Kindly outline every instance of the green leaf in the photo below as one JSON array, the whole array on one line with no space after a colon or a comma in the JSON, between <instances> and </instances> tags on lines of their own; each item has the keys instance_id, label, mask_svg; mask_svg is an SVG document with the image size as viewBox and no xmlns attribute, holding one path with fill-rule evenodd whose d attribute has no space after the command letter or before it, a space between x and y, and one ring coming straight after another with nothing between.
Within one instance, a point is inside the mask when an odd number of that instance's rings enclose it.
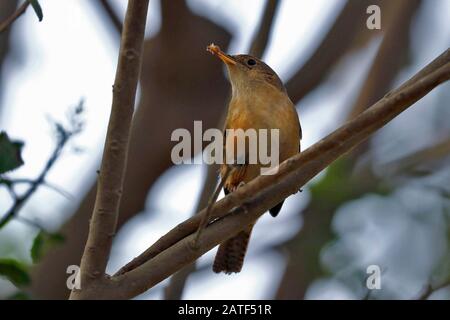
<instances>
[{"instance_id":1,"label":"green leaf","mask_svg":"<svg viewBox=\"0 0 450 320\"><path fill-rule=\"evenodd\" d=\"M31 256L33 263L37 263L42 256L44 247L45 235L43 231L42 231L38 233L38 234L35 238L32 245L31 250Z\"/></svg>"},{"instance_id":2,"label":"green leaf","mask_svg":"<svg viewBox=\"0 0 450 320\"><path fill-rule=\"evenodd\" d=\"M43 18L43 14L42 9L38 1L39 0L29 0L29 1L35 12L40 22Z\"/></svg>"},{"instance_id":3,"label":"green leaf","mask_svg":"<svg viewBox=\"0 0 450 320\"><path fill-rule=\"evenodd\" d=\"M23 146L23 143L19 141L11 141L6 133L7 132L0 132L0 174L13 170L23 165L23 161L21 155L21 150Z\"/></svg>"},{"instance_id":4,"label":"green leaf","mask_svg":"<svg viewBox=\"0 0 450 320\"><path fill-rule=\"evenodd\" d=\"M0 261L0 276L6 277L10 281L17 286L29 285L31 281L27 271L26 267L18 261L13 259L3 258Z\"/></svg>"},{"instance_id":5,"label":"green leaf","mask_svg":"<svg viewBox=\"0 0 450 320\"><path fill-rule=\"evenodd\" d=\"M41 258L49 247L63 243L65 239L63 235L58 233L49 233L45 231L40 231L34 240L30 252L33 263L37 263Z\"/></svg>"}]
</instances>

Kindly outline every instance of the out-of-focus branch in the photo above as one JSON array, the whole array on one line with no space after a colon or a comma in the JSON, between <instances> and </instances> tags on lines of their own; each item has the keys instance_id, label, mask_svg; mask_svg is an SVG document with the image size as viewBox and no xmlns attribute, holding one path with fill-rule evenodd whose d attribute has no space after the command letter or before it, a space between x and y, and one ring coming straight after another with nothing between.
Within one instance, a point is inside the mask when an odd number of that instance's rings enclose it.
<instances>
[{"instance_id":1,"label":"out-of-focus branch","mask_svg":"<svg viewBox=\"0 0 450 320\"><path fill-rule=\"evenodd\" d=\"M30 1L27 0L21 5L19 7L16 11L5 20L4 21L0 23L0 33L1 33L6 30L9 26L13 24L15 20L19 18L26 10L30 4Z\"/></svg>"},{"instance_id":2,"label":"out-of-focus branch","mask_svg":"<svg viewBox=\"0 0 450 320\"><path fill-rule=\"evenodd\" d=\"M121 20L118 15L116 11L113 7L108 0L98 0L98 4L103 10L106 15L109 19L114 28L119 36L122 33L123 25Z\"/></svg>"},{"instance_id":3,"label":"out-of-focus branch","mask_svg":"<svg viewBox=\"0 0 450 320\"><path fill-rule=\"evenodd\" d=\"M112 290L108 291L107 298L130 298L145 291L196 259L216 245L227 239L229 235L238 232L251 223L257 220L264 212L290 195L297 192L301 187L331 163L366 139L374 132L383 126L424 96L438 85L450 79L450 58L446 64L401 90L384 97L364 112L303 152L294 156L280 164L275 174L258 177L216 203L211 210L211 218L215 219L204 231L197 249L191 246L194 234L204 214L205 210L175 227L141 255L124 267L112 279ZM126 273L122 270L131 270ZM445 54L450 53L450 48Z\"/></svg>"},{"instance_id":4,"label":"out-of-focus branch","mask_svg":"<svg viewBox=\"0 0 450 320\"><path fill-rule=\"evenodd\" d=\"M98 180L97 195L90 225L88 238L81 262L81 289L72 290L71 299L95 298L99 286L106 280L105 272L116 227L128 152L128 143L137 87L141 65L142 52L148 5L149 0L129 0L122 34L118 65L113 90L113 98L110 117L100 172Z\"/></svg>"},{"instance_id":5,"label":"out-of-focus branch","mask_svg":"<svg viewBox=\"0 0 450 320\"><path fill-rule=\"evenodd\" d=\"M72 195L58 186L54 184L50 183L46 181L43 181L42 186L46 187L58 193L62 196L68 199L74 199L73 195ZM35 181L31 179L22 178L16 179L8 179L0 178L0 184L5 183L10 185L15 184L26 184L31 185L35 183Z\"/></svg>"},{"instance_id":6,"label":"out-of-focus branch","mask_svg":"<svg viewBox=\"0 0 450 320\"><path fill-rule=\"evenodd\" d=\"M450 277L449 279L436 286L432 286L431 284L427 284L426 288L423 291L418 298L415 299L418 300L426 300L434 293L440 290L449 286L450 286Z\"/></svg>"},{"instance_id":7,"label":"out-of-focus branch","mask_svg":"<svg viewBox=\"0 0 450 320\"><path fill-rule=\"evenodd\" d=\"M74 136L80 133L82 129L83 123L78 117L83 110L83 102L81 101L79 105L75 108L74 112L70 114L71 127L66 128L61 124L56 122L54 123L56 130L57 142L53 151L46 163L43 169L36 179L33 180L29 179L16 179L0 178L0 184L4 184L10 191L14 202L12 206L0 220L0 229L8 223L12 219L16 217L23 206L36 191L41 186L46 186L55 189L53 185L49 184L46 180L47 175L54 165L59 157L63 149L69 140ZM28 182L29 187L23 195L19 196L14 192L14 185ZM61 193L60 189L56 190Z\"/></svg>"},{"instance_id":8,"label":"out-of-focus branch","mask_svg":"<svg viewBox=\"0 0 450 320\"><path fill-rule=\"evenodd\" d=\"M383 39L381 43L376 56L372 64L367 77L361 90L352 108L348 117L350 120L380 98L390 87L398 72L405 63L408 52L410 36L410 26L416 11L420 4L421 0L399 0L392 3L391 11L383 25Z\"/></svg>"},{"instance_id":9,"label":"out-of-focus branch","mask_svg":"<svg viewBox=\"0 0 450 320\"><path fill-rule=\"evenodd\" d=\"M445 139L429 147L425 148L401 158L390 162L382 166L382 171L392 172L395 174L407 173L415 167L419 165L439 160L449 155L450 155L450 139Z\"/></svg>"},{"instance_id":10,"label":"out-of-focus branch","mask_svg":"<svg viewBox=\"0 0 450 320\"><path fill-rule=\"evenodd\" d=\"M11 33L11 29L8 29L0 34L0 74L3 74L3 67L6 61L5 60L9 53L14 47L10 41ZM0 21L4 21L5 19L9 17L9 12L11 12L17 8L19 2L22 2L18 0L12 0L8 1L0 1ZM5 101L2 99L4 92L4 84L7 80L6 77L1 77L4 79L0 79L0 101ZM2 111L4 110L5 106L0 103L0 120L2 116Z\"/></svg>"},{"instance_id":11,"label":"out-of-focus branch","mask_svg":"<svg viewBox=\"0 0 450 320\"><path fill-rule=\"evenodd\" d=\"M352 119L380 98L390 88L396 76L405 65L409 51L411 23L412 23L415 13L420 5L421 0L399 0L390 3L389 11L385 19L383 31L383 39L363 85L348 115L347 119ZM365 153L369 147L368 141L356 149L351 156L354 161Z\"/></svg>"},{"instance_id":12,"label":"out-of-focus branch","mask_svg":"<svg viewBox=\"0 0 450 320\"><path fill-rule=\"evenodd\" d=\"M273 24L274 18L282 1L280 0L266 0L266 3L259 27L257 29L257 33L251 45L249 52L251 55L262 58L263 55L269 41L271 32L273 28Z\"/></svg>"},{"instance_id":13,"label":"out-of-focus branch","mask_svg":"<svg viewBox=\"0 0 450 320\"><path fill-rule=\"evenodd\" d=\"M359 31L365 24L366 15L365 14L367 6L372 5L374 1L363 0L359 1L348 1L320 44L304 65L293 75L286 85L287 90L292 101L296 104L307 94L320 84L321 82L330 71L332 66L349 50Z\"/></svg>"}]
</instances>

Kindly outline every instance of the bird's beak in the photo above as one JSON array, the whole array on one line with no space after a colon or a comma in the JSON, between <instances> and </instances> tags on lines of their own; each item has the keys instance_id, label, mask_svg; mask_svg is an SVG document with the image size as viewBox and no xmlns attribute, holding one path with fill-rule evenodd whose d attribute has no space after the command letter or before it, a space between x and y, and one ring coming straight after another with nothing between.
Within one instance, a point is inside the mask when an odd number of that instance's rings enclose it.
<instances>
[{"instance_id":1,"label":"bird's beak","mask_svg":"<svg viewBox=\"0 0 450 320\"><path fill-rule=\"evenodd\" d=\"M234 58L227 54L222 51L221 51L220 47L212 43L207 47L207 51L208 51L212 54L217 56L218 57L226 64L230 66L231 65L236 65L237 62L236 61Z\"/></svg>"}]
</instances>

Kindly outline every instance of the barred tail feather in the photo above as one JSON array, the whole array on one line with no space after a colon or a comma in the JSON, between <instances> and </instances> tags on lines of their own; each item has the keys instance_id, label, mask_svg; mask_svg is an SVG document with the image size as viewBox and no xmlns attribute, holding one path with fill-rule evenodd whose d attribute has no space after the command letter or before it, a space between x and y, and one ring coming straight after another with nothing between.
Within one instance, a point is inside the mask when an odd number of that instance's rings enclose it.
<instances>
[{"instance_id":1,"label":"barred tail feather","mask_svg":"<svg viewBox=\"0 0 450 320\"><path fill-rule=\"evenodd\" d=\"M240 232L235 236L229 239L220 245L215 258L213 266L213 272L218 273L223 272L227 274L236 273L240 272L242 268L253 225L250 228Z\"/></svg>"}]
</instances>

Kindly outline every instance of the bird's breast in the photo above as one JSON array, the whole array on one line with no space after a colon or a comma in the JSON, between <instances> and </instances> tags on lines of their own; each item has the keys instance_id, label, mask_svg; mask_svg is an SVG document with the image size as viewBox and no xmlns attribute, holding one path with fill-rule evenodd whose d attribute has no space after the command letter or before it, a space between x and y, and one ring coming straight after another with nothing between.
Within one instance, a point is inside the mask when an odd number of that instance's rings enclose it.
<instances>
[{"instance_id":1,"label":"bird's breast","mask_svg":"<svg viewBox=\"0 0 450 320\"><path fill-rule=\"evenodd\" d=\"M241 130L256 129L257 135L260 129L267 129L269 136L267 139L270 145L270 129L278 129L279 135L278 148L280 162L299 152L300 134L300 127L297 113L292 103L285 93L278 91L264 90L261 92L249 92L245 95L241 94L233 96L230 102L228 112L226 123L226 129L243 129ZM248 158L248 149L245 150L245 155L239 154L236 148L238 136L227 133L225 143L225 154L232 154L237 158L245 156ZM256 164L248 167L244 176L240 174L230 179L230 184L234 185L241 180L247 182L255 177L259 174L260 165ZM268 149L272 150L269 144ZM246 144L246 149L250 146ZM259 145L259 136L257 139Z\"/></svg>"}]
</instances>

